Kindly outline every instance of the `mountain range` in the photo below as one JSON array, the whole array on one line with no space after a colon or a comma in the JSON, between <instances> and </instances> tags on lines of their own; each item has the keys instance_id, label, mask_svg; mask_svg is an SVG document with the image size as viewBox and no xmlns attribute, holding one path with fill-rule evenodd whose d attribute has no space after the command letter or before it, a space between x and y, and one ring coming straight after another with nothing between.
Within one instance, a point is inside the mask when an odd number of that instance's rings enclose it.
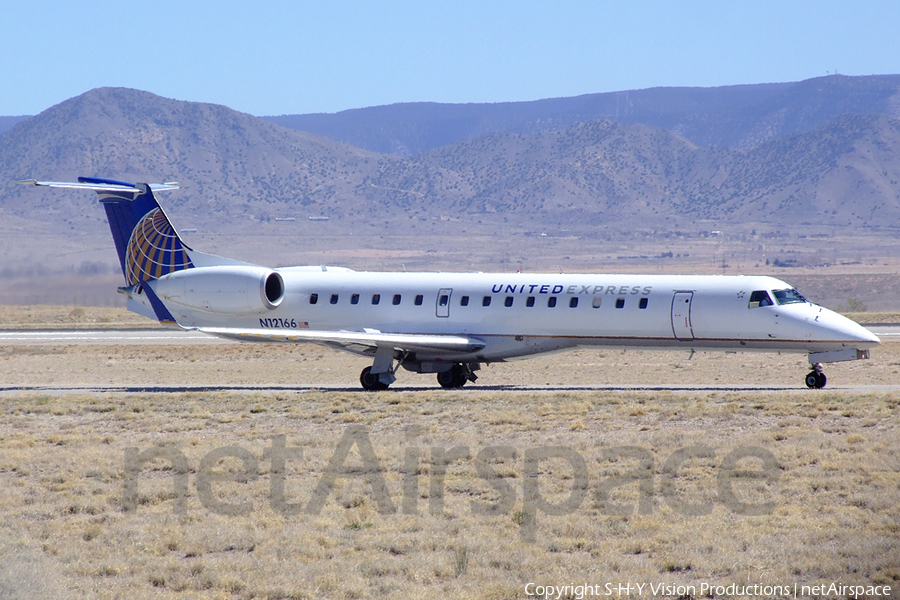
<instances>
[{"instance_id":1,"label":"mountain range","mask_svg":"<svg viewBox=\"0 0 900 600\"><path fill-rule=\"evenodd\" d=\"M893 233L900 216L900 75L859 77L832 76L799 82L707 88L662 88L517 103L449 105L421 103L368 108L326 115L255 117L219 105L172 100L134 89L99 87L32 116L0 118L0 182L29 178L69 180L81 174L131 181L179 181L183 189L164 198L167 208L177 213L183 226L217 231L226 222L240 228L281 218L329 217L332 234L361 233L433 234L444 230L462 235L467 224L500 235L524 231L616 232L727 229L809 231L824 227ZM102 235L102 211L88 210L80 194L38 191L7 183L0 185L0 230L62 235ZM14 256L7 247L0 258Z\"/></svg>"},{"instance_id":2,"label":"mountain range","mask_svg":"<svg viewBox=\"0 0 900 600\"><path fill-rule=\"evenodd\" d=\"M786 134L808 132L845 114L881 114L900 119L900 75L862 77L829 76L792 83L746 85L706 88L657 88L523 102L480 104L409 103L350 110L332 114L285 115L265 118L278 124L314 133L377 152L411 156L465 139L498 132L506 132L524 135L567 128L575 124L595 120L609 120L624 124L643 124L672 131L699 146L718 146L746 150Z\"/></svg>"}]
</instances>

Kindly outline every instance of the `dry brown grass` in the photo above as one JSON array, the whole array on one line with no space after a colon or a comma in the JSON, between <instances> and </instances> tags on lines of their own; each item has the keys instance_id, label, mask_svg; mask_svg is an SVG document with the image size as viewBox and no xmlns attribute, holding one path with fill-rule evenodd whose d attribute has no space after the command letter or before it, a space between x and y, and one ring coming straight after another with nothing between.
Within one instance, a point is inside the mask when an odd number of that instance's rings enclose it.
<instances>
[{"instance_id":1,"label":"dry brown grass","mask_svg":"<svg viewBox=\"0 0 900 600\"><path fill-rule=\"evenodd\" d=\"M35 305L0 305L0 329L93 329L116 328L135 328L154 327L155 323L142 316L129 312L124 308L83 306Z\"/></svg>"},{"instance_id":2,"label":"dry brown grass","mask_svg":"<svg viewBox=\"0 0 900 600\"><path fill-rule=\"evenodd\" d=\"M310 391L299 394L6 395L0 411L0 510L4 556L16 558L0 566L0 596L12 589L55 597L340 598L397 597L519 598L528 582L557 585L612 582L681 583L882 583L900 587L900 461L895 450L900 423L900 400L896 394L847 394L531 392L466 393L390 392L376 394ZM587 494L569 514L554 516L524 506L527 453L556 446L583 457L588 475ZM364 444L354 445L345 462L355 475L337 477L319 514L285 514L274 509L270 498L272 437L284 434L288 448L300 447L303 457L286 460L285 500L307 507L335 451L351 426L363 426L381 471L366 473ZM770 514L744 517L717 501L717 475L725 455L741 447L760 447L778 459L778 480L739 478L733 487L741 502L774 504ZM251 504L249 513L230 517L206 509L197 486L203 457L225 445L249 451L258 464L258 479L214 482L213 495L218 502ZM136 509L124 508L126 448L150 449L157 445L175 449L188 460L186 512L173 511L176 471L164 459L146 463L140 471ZM572 464L558 457L541 461L537 485L547 503L563 504L576 486ZM612 454L622 447L636 447L649 461L652 496L640 497L636 481L613 488L614 478L640 469L640 460ZM668 483L686 503L713 502L710 514L690 517L672 510L663 494ZM665 475L665 463L677 450L704 445L714 456L686 461L673 479ZM494 477L477 471L476 456L495 446L509 447L489 461ZM384 512L371 482L382 476L393 511ZM431 457L451 456L441 487ZM489 515L476 508L511 498L512 503ZM233 473L243 465L230 457L216 467ZM418 475L411 489L405 464L411 456ZM758 471L761 463L749 461L742 468ZM17 577L22 568L35 577ZM534 542L524 532L533 525Z\"/></svg>"},{"instance_id":3,"label":"dry brown grass","mask_svg":"<svg viewBox=\"0 0 900 600\"><path fill-rule=\"evenodd\" d=\"M559 585L619 583L676 584L878 584L900 589L900 459L896 450L900 423L900 394L802 390L805 356L699 354L580 349L566 354L488 367L472 389L371 393L348 391L146 394L75 394L5 393L0 399L0 597L111 598L524 598L526 584ZM0 380L4 384L226 384L345 385L352 389L365 360L315 347L223 344L203 346L8 346L0 348ZM344 463L352 475L335 477L320 512L287 514L272 506L273 438L303 453L286 461L284 501L308 508L343 438L361 430ZM767 515L741 515L718 500L721 465L732 450L757 447L777 459L777 480L753 478L763 463L748 459L732 486L739 502L773 505ZM869 361L828 365L829 385L897 384L900 344L884 344ZM790 385L798 389L784 392L615 392L539 390L547 385L660 383ZM233 481L245 464L231 456L214 465L233 479L211 483L214 501L250 505L247 514L220 515L202 503L203 458L223 446L256 464L258 477ZM187 460L184 474L162 458L147 463L139 470L135 508L127 510L125 449L149 450L159 445ZM573 509L559 516L525 502L525 491L535 484L546 503L561 505L577 490L576 466L558 454L584 460L588 487ZM709 456L689 458L671 477L665 465L678 451L702 445ZM709 514L691 517L673 509L666 493L691 504L712 503ZM554 447L557 457L537 462L536 477L529 477L526 459ZM434 385L433 378L401 372L398 385ZM493 385L535 385L531 391L475 390ZM379 470L366 472L368 457L364 441L370 442ZM387 504L373 491L380 475L388 492ZM178 478L187 478L187 496L175 498ZM649 477L641 483L620 478L636 473Z\"/></svg>"}]
</instances>

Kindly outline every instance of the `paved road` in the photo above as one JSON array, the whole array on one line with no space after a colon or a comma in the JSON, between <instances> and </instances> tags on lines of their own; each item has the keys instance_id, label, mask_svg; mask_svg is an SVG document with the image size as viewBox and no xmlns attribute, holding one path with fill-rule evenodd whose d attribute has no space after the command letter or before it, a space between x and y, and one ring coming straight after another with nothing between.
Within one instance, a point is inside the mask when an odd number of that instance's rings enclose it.
<instances>
[{"instance_id":1,"label":"paved road","mask_svg":"<svg viewBox=\"0 0 900 600\"><path fill-rule=\"evenodd\" d=\"M0 345L78 345L93 344L97 345L110 344L116 345L179 344L196 344L235 343L194 331L186 331L160 327L147 329L70 330L0 331ZM881 338L883 342L900 342L900 324L894 325L876 325L868 328Z\"/></svg>"}]
</instances>

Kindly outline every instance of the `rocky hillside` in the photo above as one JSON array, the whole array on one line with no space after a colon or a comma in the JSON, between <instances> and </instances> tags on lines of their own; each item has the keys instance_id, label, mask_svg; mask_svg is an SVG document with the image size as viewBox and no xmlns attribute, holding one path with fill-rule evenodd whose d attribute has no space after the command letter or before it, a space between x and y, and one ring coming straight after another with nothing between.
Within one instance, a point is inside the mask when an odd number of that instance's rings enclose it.
<instances>
[{"instance_id":1,"label":"rocky hillside","mask_svg":"<svg viewBox=\"0 0 900 600\"><path fill-rule=\"evenodd\" d=\"M522 102L483 104L410 103L350 110L332 114L287 115L265 118L278 124L315 133L359 147L379 152L410 156L462 140L499 132L523 134L562 130L577 123L601 119L626 124L644 124L673 131L700 146L720 146L747 150L784 135L811 131L845 114L880 114L900 119L900 75L849 77L836 75L791 83L745 85L710 88L656 88Z\"/></svg>"},{"instance_id":2,"label":"rocky hillside","mask_svg":"<svg viewBox=\"0 0 900 600\"><path fill-rule=\"evenodd\" d=\"M180 181L183 190L167 197L167 204L189 213L194 223L206 225L214 218L266 220L281 215L328 214L348 227L376 220L390 230L413 218L500 218L528 227L547 222L623 228L687 226L698 220L714 220L726 224L754 222L784 225L869 227L897 223L900 213L900 122L888 116L845 114L809 131L780 136L747 150L700 146L671 131L647 125L593 119L564 129L527 134L500 132L463 140L408 158L375 153L288 128L220 106L170 100L133 89L97 89L62 103L12 128L0 137L0 181L28 178L70 179L82 174L140 181ZM0 211L7 216L43 222L50 213L71 226L98 218L84 215L84 199L75 194L45 193L6 184L0 193ZM812 123L815 119L797 116L792 122Z\"/></svg>"},{"instance_id":3,"label":"rocky hillside","mask_svg":"<svg viewBox=\"0 0 900 600\"><path fill-rule=\"evenodd\" d=\"M127 181L179 181L183 190L167 198L172 205L187 205L198 214L233 216L246 213L259 216L282 204L298 204L320 211L339 201L353 204L361 199L354 193L362 181L380 171L382 163L400 160L394 157L382 156L300 131L287 129L219 105L175 101L131 89L105 88L91 91L62 103L12 128L0 137L0 182L26 178L69 180L80 175L104 176ZM66 218L76 219L84 199L71 194L48 195L5 184L0 190L0 208L19 213L28 218L38 218L48 210L63 212Z\"/></svg>"}]
</instances>

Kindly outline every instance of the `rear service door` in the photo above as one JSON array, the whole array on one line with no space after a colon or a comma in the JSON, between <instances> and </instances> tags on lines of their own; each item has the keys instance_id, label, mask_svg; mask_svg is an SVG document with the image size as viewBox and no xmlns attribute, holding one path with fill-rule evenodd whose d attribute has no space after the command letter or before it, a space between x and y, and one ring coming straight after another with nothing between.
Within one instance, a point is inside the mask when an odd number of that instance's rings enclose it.
<instances>
[{"instance_id":1,"label":"rear service door","mask_svg":"<svg viewBox=\"0 0 900 600\"><path fill-rule=\"evenodd\" d=\"M681 340L690 341L694 339L691 321L691 308L693 296L693 292L675 292L672 303L671 317L673 332L676 339Z\"/></svg>"}]
</instances>

